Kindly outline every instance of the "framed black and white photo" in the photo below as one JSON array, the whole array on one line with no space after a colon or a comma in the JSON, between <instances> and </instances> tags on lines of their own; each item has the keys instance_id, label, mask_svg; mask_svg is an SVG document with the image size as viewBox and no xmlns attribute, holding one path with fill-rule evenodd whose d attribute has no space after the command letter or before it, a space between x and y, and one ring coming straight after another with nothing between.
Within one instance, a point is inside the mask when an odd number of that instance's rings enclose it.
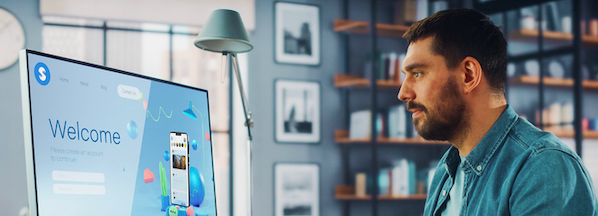
<instances>
[{"instance_id":1,"label":"framed black and white photo","mask_svg":"<svg viewBox=\"0 0 598 216\"><path fill-rule=\"evenodd\" d=\"M320 143L320 82L284 80L275 80L275 139L277 142L290 143Z\"/></svg>"},{"instance_id":2,"label":"framed black and white photo","mask_svg":"<svg viewBox=\"0 0 598 216\"><path fill-rule=\"evenodd\" d=\"M299 4L284 2L275 2L274 11L275 9L275 59L277 63L301 64L306 65L320 65L320 16L319 7L314 5Z\"/></svg>"},{"instance_id":3,"label":"framed black and white photo","mask_svg":"<svg viewBox=\"0 0 598 216\"><path fill-rule=\"evenodd\" d=\"M315 163L276 163L274 166L274 181L275 185L274 192L274 207L275 205L274 216L320 216L320 178L319 165Z\"/></svg>"}]
</instances>

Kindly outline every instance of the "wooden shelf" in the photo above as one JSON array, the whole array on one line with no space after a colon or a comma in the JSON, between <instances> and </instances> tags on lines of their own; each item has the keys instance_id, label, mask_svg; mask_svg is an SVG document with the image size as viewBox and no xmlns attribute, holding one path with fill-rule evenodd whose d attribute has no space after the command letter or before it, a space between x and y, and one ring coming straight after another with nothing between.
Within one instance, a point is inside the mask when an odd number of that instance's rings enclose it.
<instances>
[{"instance_id":1,"label":"wooden shelf","mask_svg":"<svg viewBox=\"0 0 598 216\"><path fill-rule=\"evenodd\" d=\"M335 199L342 200L371 200L373 196L369 195L359 196L355 195L355 187L352 185L337 185L335 188Z\"/></svg>"},{"instance_id":2,"label":"wooden shelf","mask_svg":"<svg viewBox=\"0 0 598 216\"><path fill-rule=\"evenodd\" d=\"M585 130L584 132L583 130L583 137L586 139L598 139L598 131Z\"/></svg>"},{"instance_id":3,"label":"wooden shelf","mask_svg":"<svg viewBox=\"0 0 598 216\"><path fill-rule=\"evenodd\" d=\"M598 46L598 38L597 36L583 35L582 37L582 41L584 45L585 46L589 48L597 48Z\"/></svg>"},{"instance_id":4,"label":"wooden shelf","mask_svg":"<svg viewBox=\"0 0 598 216\"><path fill-rule=\"evenodd\" d=\"M358 196L355 195L355 190L354 186L350 185L338 185L335 189L335 198L338 200L371 200L372 196L370 195ZM398 196L388 195L379 195L378 198L380 200L426 200L427 196L426 194L415 194L413 195Z\"/></svg>"},{"instance_id":5,"label":"wooden shelf","mask_svg":"<svg viewBox=\"0 0 598 216\"><path fill-rule=\"evenodd\" d=\"M364 34L369 34L369 27L370 23L365 21L357 21L341 19L334 19L334 31L339 32L351 33ZM401 37L408 29L409 31L410 26L398 25L385 24L381 23L376 24L377 35L384 36L397 37Z\"/></svg>"},{"instance_id":6,"label":"wooden shelf","mask_svg":"<svg viewBox=\"0 0 598 216\"><path fill-rule=\"evenodd\" d=\"M370 80L358 76L352 75L338 74L334 74L334 83L335 87L340 88L370 88ZM377 84L378 88L389 89L400 89L402 83L397 81L391 80L377 80Z\"/></svg>"},{"instance_id":7,"label":"wooden shelf","mask_svg":"<svg viewBox=\"0 0 598 216\"><path fill-rule=\"evenodd\" d=\"M426 200L427 196L426 194L414 194L412 195L401 196L385 195L379 195L378 198L380 200Z\"/></svg>"},{"instance_id":8,"label":"wooden shelf","mask_svg":"<svg viewBox=\"0 0 598 216\"><path fill-rule=\"evenodd\" d=\"M381 144L410 145L451 145L447 142L435 141L431 141L425 140L421 138L412 138L398 139L392 138L378 137L377 143ZM335 142L338 144L362 144L371 142L371 138L357 139L350 139L348 130L335 130Z\"/></svg>"},{"instance_id":9,"label":"wooden shelf","mask_svg":"<svg viewBox=\"0 0 598 216\"><path fill-rule=\"evenodd\" d=\"M560 78L544 77L544 84L548 86L563 87L574 87L574 80L569 78L564 79ZM523 76L515 77L510 79L510 84L527 85L535 85L539 84L539 80L540 80L538 76L529 76L525 75ZM598 90L598 81L590 80L583 80L582 83L583 88L593 90Z\"/></svg>"},{"instance_id":10,"label":"wooden shelf","mask_svg":"<svg viewBox=\"0 0 598 216\"><path fill-rule=\"evenodd\" d=\"M572 44L573 34L561 32L547 31L543 31L544 43L554 45L568 45ZM539 30L521 29L518 30L512 31L509 34L509 39L512 40L524 42L537 43L539 35ZM594 36L586 35L582 35L582 43L587 47L598 47L598 37Z\"/></svg>"},{"instance_id":11,"label":"wooden shelf","mask_svg":"<svg viewBox=\"0 0 598 216\"><path fill-rule=\"evenodd\" d=\"M380 195L378 196L378 200L426 200L427 196L426 194L413 194L415 195L400 196L384 195ZM372 200L371 195L359 196L349 194L343 195L335 194L335 198L339 200Z\"/></svg>"},{"instance_id":12,"label":"wooden shelf","mask_svg":"<svg viewBox=\"0 0 598 216\"><path fill-rule=\"evenodd\" d=\"M556 136L560 138L574 138L575 134L574 130L568 129L564 129L556 127L547 127L543 130L552 133ZM584 139L598 139L598 131L586 130L584 132L583 130L583 135Z\"/></svg>"},{"instance_id":13,"label":"wooden shelf","mask_svg":"<svg viewBox=\"0 0 598 216\"><path fill-rule=\"evenodd\" d=\"M543 31L544 43L554 45L563 45L572 44L573 34L566 33L562 32ZM523 42L536 43L539 38L539 30L521 29L518 30L514 30L509 33L509 40L511 40Z\"/></svg>"},{"instance_id":14,"label":"wooden shelf","mask_svg":"<svg viewBox=\"0 0 598 216\"><path fill-rule=\"evenodd\" d=\"M369 27L370 23L365 21L359 21L340 19L334 19L334 31L348 33L369 34ZM572 44L573 34L563 32L547 31L543 31L544 43L555 45L565 45ZM405 32L409 30L410 26L376 23L377 35L395 37L401 37ZM537 43L539 35L539 30L521 29L509 32L509 39L517 41L526 42ZM598 36L582 35L582 43L587 47L598 47Z\"/></svg>"}]
</instances>

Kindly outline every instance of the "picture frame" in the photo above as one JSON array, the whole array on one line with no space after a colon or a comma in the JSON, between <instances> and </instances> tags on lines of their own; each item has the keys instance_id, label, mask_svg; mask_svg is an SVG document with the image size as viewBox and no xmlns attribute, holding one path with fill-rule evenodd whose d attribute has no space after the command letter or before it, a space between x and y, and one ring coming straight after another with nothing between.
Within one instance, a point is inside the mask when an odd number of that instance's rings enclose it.
<instances>
[{"instance_id":1,"label":"picture frame","mask_svg":"<svg viewBox=\"0 0 598 216\"><path fill-rule=\"evenodd\" d=\"M316 163L275 163L273 168L274 178L274 216L289 216L293 215L312 216L320 216L320 165Z\"/></svg>"},{"instance_id":2,"label":"picture frame","mask_svg":"<svg viewBox=\"0 0 598 216\"><path fill-rule=\"evenodd\" d=\"M277 79L274 84L275 118L274 117L275 133L275 141L281 143L310 143L314 144L320 142L321 132L320 122L321 116L321 102L320 95L321 87L319 82L313 81L285 80Z\"/></svg>"},{"instance_id":3,"label":"picture frame","mask_svg":"<svg viewBox=\"0 0 598 216\"><path fill-rule=\"evenodd\" d=\"M301 4L278 1L274 3L274 39L275 37L274 54L275 62L285 64L295 64L316 66L320 64L321 54L321 48L320 13L320 9L318 5Z\"/></svg>"}]
</instances>

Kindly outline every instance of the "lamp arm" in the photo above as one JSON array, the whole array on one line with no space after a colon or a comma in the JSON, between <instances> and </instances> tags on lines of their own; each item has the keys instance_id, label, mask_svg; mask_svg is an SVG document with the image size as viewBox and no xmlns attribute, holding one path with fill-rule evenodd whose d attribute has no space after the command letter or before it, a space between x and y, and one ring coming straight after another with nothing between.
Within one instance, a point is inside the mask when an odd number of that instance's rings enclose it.
<instances>
[{"instance_id":1,"label":"lamp arm","mask_svg":"<svg viewBox=\"0 0 598 216\"><path fill-rule=\"evenodd\" d=\"M253 128L253 124L252 115L250 111L249 111L247 99L243 86L242 80L239 72L239 68L238 61L235 53L227 53L228 58L233 61L232 62L233 68L236 76L239 89L245 116L246 121L245 122L245 126L247 126L249 140L252 140L251 129L252 126Z\"/></svg>"},{"instance_id":2,"label":"lamp arm","mask_svg":"<svg viewBox=\"0 0 598 216\"><path fill-rule=\"evenodd\" d=\"M248 160L247 167L249 174L249 180L248 203L248 216L252 216L253 187L253 181L252 158L252 142L251 127L253 126L253 122L252 118L251 113L248 108L248 104L246 95L245 95L241 77L239 71L239 67L237 58L234 53L226 53L229 62L232 60L234 71L236 76L241 98L246 120L245 125L248 131L247 150L247 156Z\"/></svg>"}]
</instances>

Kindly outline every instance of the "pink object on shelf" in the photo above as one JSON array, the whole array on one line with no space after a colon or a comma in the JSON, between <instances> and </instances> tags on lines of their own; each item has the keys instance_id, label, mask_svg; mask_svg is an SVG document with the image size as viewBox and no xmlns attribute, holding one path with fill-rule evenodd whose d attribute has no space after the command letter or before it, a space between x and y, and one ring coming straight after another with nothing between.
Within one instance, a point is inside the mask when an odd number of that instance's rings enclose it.
<instances>
[{"instance_id":1,"label":"pink object on shelf","mask_svg":"<svg viewBox=\"0 0 598 216\"><path fill-rule=\"evenodd\" d=\"M195 216L193 206L190 205L186 210L187 216Z\"/></svg>"},{"instance_id":2,"label":"pink object on shelf","mask_svg":"<svg viewBox=\"0 0 598 216\"><path fill-rule=\"evenodd\" d=\"M144 172L144 182L147 183L153 182L155 178L154 175L154 173L148 169L145 169Z\"/></svg>"},{"instance_id":3,"label":"pink object on shelf","mask_svg":"<svg viewBox=\"0 0 598 216\"><path fill-rule=\"evenodd\" d=\"M588 130L589 128L589 122L588 118L582 118L582 130Z\"/></svg>"},{"instance_id":4,"label":"pink object on shelf","mask_svg":"<svg viewBox=\"0 0 598 216\"><path fill-rule=\"evenodd\" d=\"M589 33L591 36L595 36L598 37L598 19L594 18L590 20L589 25Z\"/></svg>"}]
</instances>

